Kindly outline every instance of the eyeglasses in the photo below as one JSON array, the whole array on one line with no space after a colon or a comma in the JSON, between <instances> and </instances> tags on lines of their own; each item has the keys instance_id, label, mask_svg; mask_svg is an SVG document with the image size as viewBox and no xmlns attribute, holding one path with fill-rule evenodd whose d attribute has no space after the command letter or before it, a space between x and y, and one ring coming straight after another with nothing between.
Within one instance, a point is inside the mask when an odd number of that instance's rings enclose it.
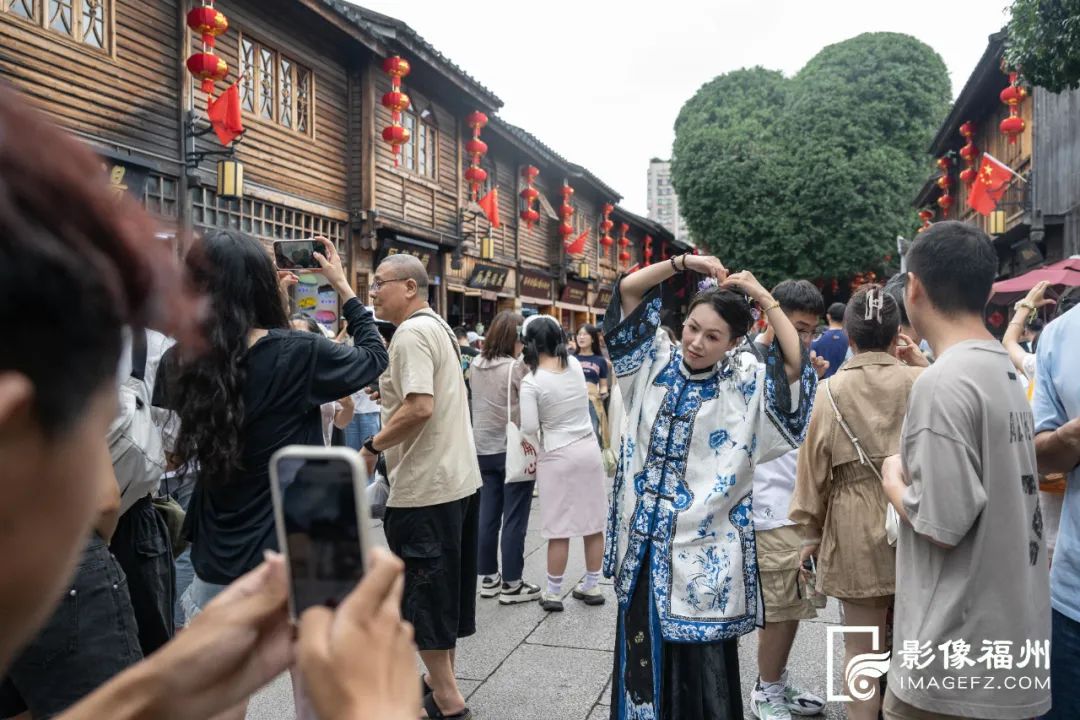
<instances>
[{"instance_id":1,"label":"eyeglasses","mask_svg":"<svg viewBox=\"0 0 1080 720\"><path fill-rule=\"evenodd\" d=\"M377 279L373 281L370 287L370 292L379 292L384 285L388 283L406 281L411 278L394 278L392 279L381 280Z\"/></svg>"}]
</instances>

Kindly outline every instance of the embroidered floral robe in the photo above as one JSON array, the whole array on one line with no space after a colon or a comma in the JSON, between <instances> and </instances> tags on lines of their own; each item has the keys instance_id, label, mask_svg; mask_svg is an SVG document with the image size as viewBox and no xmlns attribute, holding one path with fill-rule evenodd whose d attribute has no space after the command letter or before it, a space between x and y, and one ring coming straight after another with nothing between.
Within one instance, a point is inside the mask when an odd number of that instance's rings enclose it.
<instances>
[{"instance_id":1,"label":"embroidered floral robe","mask_svg":"<svg viewBox=\"0 0 1080 720\"><path fill-rule=\"evenodd\" d=\"M781 456L802 442L817 380L805 357L800 380L789 387L777 344L762 363L750 352L734 352L721 366L692 374L683 363L681 347L673 344L659 327L660 295L655 289L630 316L605 326L606 339L625 406L619 459L607 529L604 574L613 578L620 607L625 610L641 573L646 551L651 548L651 578L660 632L665 642L706 643L735 638L752 630L762 618L751 507L754 464ZM613 320L621 317L621 300L616 290L606 317Z\"/></svg>"}]
</instances>

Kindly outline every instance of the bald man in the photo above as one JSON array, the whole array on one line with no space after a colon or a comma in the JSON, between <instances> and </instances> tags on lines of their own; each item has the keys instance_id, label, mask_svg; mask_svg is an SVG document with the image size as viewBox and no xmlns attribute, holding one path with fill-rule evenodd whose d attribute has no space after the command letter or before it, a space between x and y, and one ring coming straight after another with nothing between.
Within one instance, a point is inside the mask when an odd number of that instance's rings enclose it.
<instances>
[{"instance_id":1,"label":"bald man","mask_svg":"<svg viewBox=\"0 0 1080 720\"><path fill-rule=\"evenodd\" d=\"M433 717L471 717L455 678L454 661L457 640L475 633L480 472L474 444L458 344L451 328L428 306L428 275L422 263L413 256L402 254L387 257L377 268L370 291L376 316L398 326L390 346L390 365L380 382L383 429L364 443L364 454L385 454L390 486L384 525L389 548L406 562L403 617L414 625L416 643L429 674L424 678L426 712Z\"/></svg>"}]
</instances>

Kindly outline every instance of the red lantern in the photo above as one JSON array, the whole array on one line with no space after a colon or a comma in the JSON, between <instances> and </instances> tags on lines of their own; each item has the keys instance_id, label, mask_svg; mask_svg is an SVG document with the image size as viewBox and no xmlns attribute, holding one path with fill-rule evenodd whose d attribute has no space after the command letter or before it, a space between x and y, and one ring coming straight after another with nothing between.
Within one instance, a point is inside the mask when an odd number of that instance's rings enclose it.
<instances>
[{"instance_id":1,"label":"red lantern","mask_svg":"<svg viewBox=\"0 0 1080 720\"><path fill-rule=\"evenodd\" d=\"M560 215L562 219L567 220L573 216L574 210L572 206L568 205L562 205L560 208Z\"/></svg>"},{"instance_id":2,"label":"red lantern","mask_svg":"<svg viewBox=\"0 0 1080 720\"><path fill-rule=\"evenodd\" d=\"M931 226L931 221L934 216L934 212L929 209L923 209L918 214L919 217L923 224L918 230L919 233L923 232Z\"/></svg>"},{"instance_id":3,"label":"red lantern","mask_svg":"<svg viewBox=\"0 0 1080 720\"><path fill-rule=\"evenodd\" d=\"M644 247L643 251L644 265L649 266L653 253L652 247L653 239L650 235L646 235L644 241Z\"/></svg>"},{"instance_id":4,"label":"red lantern","mask_svg":"<svg viewBox=\"0 0 1080 720\"><path fill-rule=\"evenodd\" d=\"M408 61L396 55L385 58L382 65L383 71L390 76L391 84L391 91L383 95L382 104L390 110L391 116L391 124L384 129L382 134L384 141L391 145L394 157L394 167L399 166L399 156L401 152L401 146L408 142L410 137L409 131L401 125L401 113L408 109L410 102L409 96L401 91L401 79L410 73L411 67Z\"/></svg>"},{"instance_id":5,"label":"red lantern","mask_svg":"<svg viewBox=\"0 0 1080 720\"><path fill-rule=\"evenodd\" d=\"M1001 121L999 128L1002 133L1008 136L1008 140L1009 144L1015 144L1020 134L1024 132L1026 125L1025 121L1018 115L1011 115Z\"/></svg>"},{"instance_id":6,"label":"red lantern","mask_svg":"<svg viewBox=\"0 0 1080 720\"><path fill-rule=\"evenodd\" d=\"M205 48L211 49L215 46L216 38L226 32L228 28L227 18L210 4L194 8L188 12L186 20L188 27L201 37L202 42Z\"/></svg>"},{"instance_id":7,"label":"red lantern","mask_svg":"<svg viewBox=\"0 0 1080 720\"><path fill-rule=\"evenodd\" d=\"M411 101L408 95L400 91L391 91L383 95L382 100L382 104L393 112L398 113L403 112L409 108Z\"/></svg>"},{"instance_id":8,"label":"red lantern","mask_svg":"<svg viewBox=\"0 0 1080 720\"><path fill-rule=\"evenodd\" d=\"M1005 316L999 311L995 311L990 314L988 318L988 321L991 326L995 328L1000 328L1004 324L1005 320Z\"/></svg>"},{"instance_id":9,"label":"red lantern","mask_svg":"<svg viewBox=\"0 0 1080 720\"><path fill-rule=\"evenodd\" d=\"M566 222L564 222L559 225L559 232L561 236L563 236L564 241L574 232L574 228Z\"/></svg>"},{"instance_id":10,"label":"red lantern","mask_svg":"<svg viewBox=\"0 0 1080 720\"><path fill-rule=\"evenodd\" d=\"M559 227L559 233L563 237L564 245L567 245L570 241L570 237L574 231L571 221L574 214L574 208L570 203L570 199L573 195L574 191L572 187L564 181L561 191L563 199L559 212L562 221Z\"/></svg>"},{"instance_id":11,"label":"red lantern","mask_svg":"<svg viewBox=\"0 0 1080 720\"><path fill-rule=\"evenodd\" d=\"M481 156L486 154L488 150L488 146L484 141L477 139L471 139L466 142L466 152L471 155L479 155Z\"/></svg>"},{"instance_id":12,"label":"red lantern","mask_svg":"<svg viewBox=\"0 0 1080 720\"><path fill-rule=\"evenodd\" d=\"M960 157L966 161L972 161L978 154L978 149L970 139L967 144L962 147L959 152Z\"/></svg>"},{"instance_id":13,"label":"red lantern","mask_svg":"<svg viewBox=\"0 0 1080 720\"><path fill-rule=\"evenodd\" d=\"M610 216L614 209L614 205L610 203L605 203L603 207L603 219L600 225L601 232L600 243L603 248L603 255L606 260L608 251L614 244L614 240L609 234L614 226L614 222L610 220Z\"/></svg>"},{"instance_id":14,"label":"red lantern","mask_svg":"<svg viewBox=\"0 0 1080 720\"><path fill-rule=\"evenodd\" d=\"M938 168L947 173L951 167L951 159L947 155L941 157L937 159L936 163Z\"/></svg>"},{"instance_id":15,"label":"red lantern","mask_svg":"<svg viewBox=\"0 0 1080 720\"><path fill-rule=\"evenodd\" d=\"M539 169L530 165L522 169L521 176L527 186L521 191L520 196L524 201L524 206L519 215L529 229L539 220L540 216L538 212L532 208L532 203L538 199L540 193L531 185L539 175Z\"/></svg>"},{"instance_id":16,"label":"red lantern","mask_svg":"<svg viewBox=\"0 0 1080 720\"><path fill-rule=\"evenodd\" d=\"M464 178L473 185L478 187L481 184L487 180L487 172L482 168L475 166L471 166L465 170Z\"/></svg>"},{"instance_id":17,"label":"red lantern","mask_svg":"<svg viewBox=\"0 0 1080 720\"><path fill-rule=\"evenodd\" d=\"M1015 144L1020 134L1024 132L1026 124L1020 114L1020 105L1027 96L1027 90L1020 85L1018 73L1014 71L1009 73L1009 85L1000 92L999 99L1009 107L1009 116L1000 123L999 130L1009 138L1009 144Z\"/></svg>"},{"instance_id":18,"label":"red lantern","mask_svg":"<svg viewBox=\"0 0 1080 720\"><path fill-rule=\"evenodd\" d=\"M399 151L400 146L408 142L410 138L410 133L408 129L400 125L391 125L383 128L382 136L384 141L393 146L395 154Z\"/></svg>"},{"instance_id":19,"label":"red lantern","mask_svg":"<svg viewBox=\"0 0 1080 720\"><path fill-rule=\"evenodd\" d=\"M942 210L946 213L953 206L954 200L952 196L948 194L943 194L937 199L937 203Z\"/></svg>"},{"instance_id":20,"label":"red lantern","mask_svg":"<svg viewBox=\"0 0 1080 720\"><path fill-rule=\"evenodd\" d=\"M620 223L620 230L619 245L622 249L619 254L619 258L625 265L630 261L631 256L628 250L630 243L628 236L629 226L627 223Z\"/></svg>"},{"instance_id":21,"label":"red lantern","mask_svg":"<svg viewBox=\"0 0 1080 720\"><path fill-rule=\"evenodd\" d=\"M936 180L936 185L943 190L947 191L951 186L951 180L950 176L946 175L942 175Z\"/></svg>"},{"instance_id":22,"label":"red lantern","mask_svg":"<svg viewBox=\"0 0 1080 720\"><path fill-rule=\"evenodd\" d=\"M959 178L964 184L971 185L977 177L977 171L970 166L959 173Z\"/></svg>"},{"instance_id":23,"label":"red lantern","mask_svg":"<svg viewBox=\"0 0 1080 720\"><path fill-rule=\"evenodd\" d=\"M631 258L630 252L624 250L619 253L619 260L625 264L628 264Z\"/></svg>"},{"instance_id":24,"label":"red lantern","mask_svg":"<svg viewBox=\"0 0 1080 720\"><path fill-rule=\"evenodd\" d=\"M975 128L974 124L970 121L964 121L959 128L959 133L964 137L968 139L972 138L975 133Z\"/></svg>"},{"instance_id":25,"label":"red lantern","mask_svg":"<svg viewBox=\"0 0 1080 720\"><path fill-rule=\"evenodd\" d=\"M212 94L215 82L225 79L228 73L228 66L224 59L206 51L192 54L187 60L186 65L190 73L202 82L201 90L206 94Z\"/></svg>"}]
</instances>

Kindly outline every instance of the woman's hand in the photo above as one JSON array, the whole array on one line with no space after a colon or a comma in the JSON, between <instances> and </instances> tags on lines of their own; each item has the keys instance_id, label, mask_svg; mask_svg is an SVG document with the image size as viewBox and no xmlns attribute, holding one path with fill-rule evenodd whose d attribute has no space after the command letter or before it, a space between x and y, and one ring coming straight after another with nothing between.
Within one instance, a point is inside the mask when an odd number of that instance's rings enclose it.
<instances>
[{"instance_id":1,"label":"woman's hand","mask_svg":"<svg viewBox=\"0 0 1080 720\"><path fill-rule=\"evenodd\" d=\"M751 272L745 270L726 276L726 279L722 279L721 285L726 288L730 288L734 287L739 289L745 294L764 308L773 302L771 294L765 289Z\"/></svg>"},{"instance_id":2,"label":"woman's hand","mask_svg":"<svg viewBox=\"0 0 1080 720\"><path fill-rule=\"evenodd\" d=\"M400 610L404 581L403 562L381 548L371 552L367 571L362 581L335 611L322 607L310 608L301 618L299 632L299 667L306 692L318 716L324 720L367 718L382 720L414 720L420 716L420 697L417 691L416 652L411 625L402 620Z\"/></svg>"},{"instance_id":3,"label":"woman's hand","mask_svg":"<svg viewBox=\"0 0 1080 720\"><path fill-rule=\"evenodd\" d=\"M315 237L313 241L323 243L324 253L315 252L313 255L320 266L323 274L342 299L346 300L356 296L347 280L340 255L332 242L324 237Z\"/></svg>"},{"instance_id":4,"label":"woman's hand","mask_svg":"<svg viewBox=\"0 0 1080 720\"><path fill-rule=\"evenodd\" d=\"M687 254L683 256L684 268L705 276L714 278L718 283L722 283L728 276L729 272L719 259L712 256Z\"/></svg>"},{"instance_id":5,"label":"woman's hand","mask_svg":"<svg viewBox=\"0 0 1080 720\"><path fill-rule=\"evenodd\" d=\"M919 367L929 367L929 362L925 355L909 336L903 333L898 333L898 341L895 348L895 356L902 362L910 366Z\"/></svg>"},{"instance_id":6,"label":"woman's hand","mask_svg":"<svg viewBox=\"0 0 1080 720\"><path fill-rule=\"evenodd\" d=\"M1056 301L1045 297L1046 292L1050 286L1049 281L1040 281L1030 290L1025 298L1020 304L1024 304L1029 305L1039 310L1044 306L1056 304Z\"/></svg>"}]
</instances>

